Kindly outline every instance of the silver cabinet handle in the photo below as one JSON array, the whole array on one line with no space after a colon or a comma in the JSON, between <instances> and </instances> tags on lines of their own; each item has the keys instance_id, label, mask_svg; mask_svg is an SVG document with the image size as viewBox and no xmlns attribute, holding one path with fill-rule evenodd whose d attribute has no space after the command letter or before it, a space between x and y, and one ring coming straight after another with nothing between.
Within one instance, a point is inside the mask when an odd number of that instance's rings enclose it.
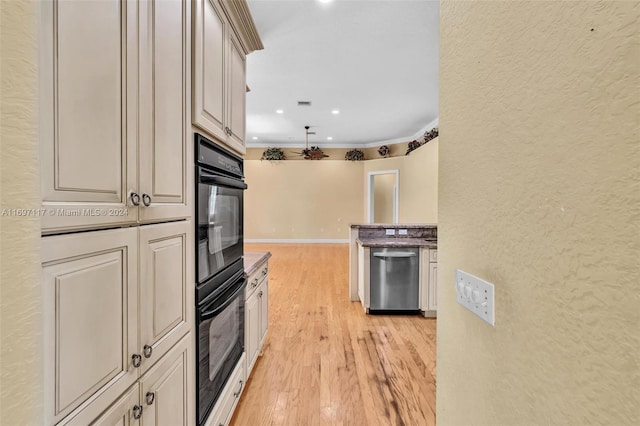
<instances>
[{"instance_id":1,"label":"silver cabinet handle","mask_svg":"<svg viewBox=\"0 0 640 426\"><path fill-rule=\"evenodd\" d=\"M153 392L147 392L145 396L145 401L147 405L151 405L154 403L155 397L155 393Z\"/></svg>"},{"instance_id":2,"label":"silver cabinet handle","mask_svg":"<svg viewBox=\"0 0 640 426\"><path fill-rule=\"evenodd\" d=\"M145 358L150 358L152 354L153 350L153 348L149 345L144 345L143 350L143 354Z\"/></svg>"},{"instance_id":3,"label":"silver cabinet handle","mask_svg":"<svg viewBox=\"0 0 640 426\"><path fill-rule=\"evenodd\" d=\"M234 392L234 397L238 398L242 391L244 382L241 380L238 382L240 383L240 387L238 391L236 392Z\"/></svg>"},{"instance_id":4,"label":"silver cabinet handle","mask_svg":"<svg viewBox=\"0 0 640 426\"><path fill-rule=\"evenodd\" d=\"M136 368L140 367L142 359L142 357L138 354L133 354L132 357L132 363L135 368Z\"/></svg>"},{"instance_id":5,"label":"silver cabinet handle","mask_svg":"<svg viewBox=\"0 0 640 426\"><path fill-rule=\"evenodd\" d=\"M133 408L133 416L136 420L141 418L143 410L143 407L139 405L135 405Z\"/></svg>"},{"instance_id":6,"label":"silver cabinet handle","mask_svg":"<svg viewBox=\"0 0 640 426\"><path fill-rule=\"evenodd\" d=\"M135 192L131 192L130 196L131 202L134 206L139 206L140 204L140 196Z\"/></svg>"},{"instance_id":7,"label":"silver cabinet handle","mask_svg":"<svg viewBox=\"0 0 640 426\"><path fill-rule=\"evenodd\" d=\"M383 258L404 258L413 257L417 256L416 253L408 252L389 252L387 253L374 253L373 256Z\"/></svg>"},{"instance_id":8,"label":"silver cabinet handle","mask_svg":"<svg viewBox=\"0 0 640 426\"><path fill-rule=\"evenodd\" d=\"M145 206L148 207L150 206L151 202L151 198L148 194L144 193L143 193L142 197L142 201Z\"/></svg>"}]
</instances>

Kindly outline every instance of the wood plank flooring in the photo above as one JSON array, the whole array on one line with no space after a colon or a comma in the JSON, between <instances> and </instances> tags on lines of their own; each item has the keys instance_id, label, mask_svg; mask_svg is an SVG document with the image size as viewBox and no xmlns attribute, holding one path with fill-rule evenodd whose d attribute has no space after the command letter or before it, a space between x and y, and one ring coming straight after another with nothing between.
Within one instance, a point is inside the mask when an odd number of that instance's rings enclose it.
<instances>
[{"instance_id":1,"label":"wood plank flooring","mask_svg":"<svg viewBox=\"0 0 640 426\"><path fill-rule=\"evenodd\" d=\"M348 248L346 244L336 245L245 244L246 251L270 251L273 255L269 261L269 329L262 356L258 360L231 422L233 426L262 425L435 425L435 390L436 320L415 316L366 316L359 303L348 301Z\"/></svg>"}]
</instances>

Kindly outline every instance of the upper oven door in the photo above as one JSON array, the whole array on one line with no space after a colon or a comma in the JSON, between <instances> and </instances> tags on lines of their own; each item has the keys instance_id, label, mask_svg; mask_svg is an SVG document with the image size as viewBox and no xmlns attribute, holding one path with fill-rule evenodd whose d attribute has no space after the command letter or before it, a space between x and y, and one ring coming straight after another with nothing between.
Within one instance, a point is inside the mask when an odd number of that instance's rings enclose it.
<instances>
[{"instance_id":1,"label":"upper oven door","mask_svg":"<svg viewBox=\"0 0 640 426\"><path fill-rule=\"evenodd\" d=\"M198 193L197 197L198 221L198 235L197 260L198 282L202 283L243 257L243 192L247 186L243 181L212 174L201 168L198 168Z\"/></svg>"}]
</instances>

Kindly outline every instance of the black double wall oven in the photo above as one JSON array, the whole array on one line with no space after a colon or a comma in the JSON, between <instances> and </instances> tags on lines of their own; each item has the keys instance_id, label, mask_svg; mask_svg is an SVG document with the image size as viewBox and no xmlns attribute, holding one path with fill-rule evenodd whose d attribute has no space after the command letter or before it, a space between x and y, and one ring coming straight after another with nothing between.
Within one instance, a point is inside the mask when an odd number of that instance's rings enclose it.
<instances>
[{"instance_id":1,"label":"black double wall oven","mask_svg":"<svg viewBox=\"0 0 640 426\"><path fill-rule=\"evenodd\" d=\"M243 159L223 149L201 135L195 134L195 145L196 195L195 200L197 216L196 267L197 281L196 285L197 369L197 408L198 424L203 425L216 402L230 375L235 368L244 350L244 289L246 285L243 261L243 192L247 187L243 180Z\"/></svg>"}]
</instances>

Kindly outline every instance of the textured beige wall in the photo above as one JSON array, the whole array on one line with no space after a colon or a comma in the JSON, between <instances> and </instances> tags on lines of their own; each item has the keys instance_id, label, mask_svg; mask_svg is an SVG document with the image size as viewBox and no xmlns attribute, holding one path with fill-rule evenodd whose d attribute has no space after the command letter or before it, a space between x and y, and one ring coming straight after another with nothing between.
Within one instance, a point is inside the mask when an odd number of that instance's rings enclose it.
<instances>
[{"instance_id":1,"label":"textured beige wall","mask_svg":"<svg viewBox=\"0 0 640 426\"><path fill-rule=\"evenodd\" d=\"M437 418L440 425L640 425L640 146L638 130L640 122L640 2L441 2L440 84L439 261ZM454 268L460 268L496 284L496 325L494 329L455 303Z\"/></svg>"},{"instance_id":2,"label":"textured beige wall","mask_svg":"<svg viewBox=\"0 0 640 426\"><path fill-rule=\"evenodd\" d=\"M394 207L394 195L396 183L395 175L394 173L373 175L374 213L374 222L381 223L393 223Z\"/></svg>"},{"instance_id":3,"label":"textured beige wall","mask_svg":"<svg viewBox=\"0 0 640 426\"><path fill-rule=\"evenodd\" d=\"M11 217L3 214L0 220L0 306L0 425L31 425L42 424L42 363L41 322L40 255L39 248L40 224L36 217ZM1 114L0 205L2 209L39 208L39 174L37 120L37 12L38 2L26 1L0 1Z\"/></svg>"},{"instance_id":4,"label":"textured beige wall","mask_svg":"<svg viewBox=\"0 0 640 426\"><path fill-rule=\"evenodd\" d=\"M333 161L290 161L272 162L256 160L247 160L245 164L246 181L249 187L245 194L245 239L349 239L349 223L359 223L363 215L363 162Z\"/></svg>"}]
</instances>

